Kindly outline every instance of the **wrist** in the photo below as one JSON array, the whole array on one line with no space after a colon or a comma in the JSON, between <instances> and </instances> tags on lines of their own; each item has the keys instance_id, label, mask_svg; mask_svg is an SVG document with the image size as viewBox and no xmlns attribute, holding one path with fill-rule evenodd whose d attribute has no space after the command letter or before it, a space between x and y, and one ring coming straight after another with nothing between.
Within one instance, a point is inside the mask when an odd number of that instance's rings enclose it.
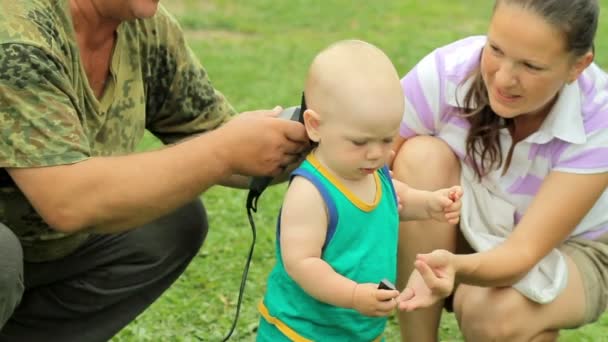
<instances>
[{"instance_id":1,"label":"wrist","mask_svg":"<svg viewBox=\"0 0 608 342\"><path fill-rule=\"evenodd\" d=\"M433 207L432 202L435 194L431 191L424 191L423 197L424 201L423 200L426 217L423 219L433 219Z\"/></svg>"},{"instance_id":2,"label":"wrist","mask_svg":"<svg viewBox=\"0 0 608 342\"><path fill-rule=\"evenodd\" d=\"M452 256L453 260L454 270L455 274L455 278L460 282L468 283L473 276L479 266L479 261L476 257L476 253L471 254L461 255L455 254Z\"/></svg>"},{"instance_id":3,"label":"wrist","mask_svg":"<svg viewBox=\"0 0 608 342\"><path fill-rule=\"evenodd\" d=\"M204 144L211 144L211 150L213 154L217 170L220 174L224 175L239 174L236 166L234 163L236 159L236 155L233 150L231 139L227 139L226 134L221 134L222 128L217 129L202 136L207 136L208 139L200 142Z\"/></svg>"},{"instance_id":4,"label":"wrist","mask_svg":"<svg viewBox=\"0 0 608 342\"><path fill-rule=\"evenodd\" d=\"M358 285L358 283L354 282L353 283L351 291L350 303L348 307L348 308L353 309L355 308L355 302L356 292Z\"/></svg>"}]
</instances>

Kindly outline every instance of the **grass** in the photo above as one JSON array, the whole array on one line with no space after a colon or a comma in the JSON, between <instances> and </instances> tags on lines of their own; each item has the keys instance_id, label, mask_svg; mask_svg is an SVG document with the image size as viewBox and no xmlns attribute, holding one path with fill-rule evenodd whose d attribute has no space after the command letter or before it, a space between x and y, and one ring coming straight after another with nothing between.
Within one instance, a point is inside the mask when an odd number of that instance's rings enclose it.
<instances>
[{"instance_id":1,"label":"grass","mask_svg":"<svg viewBox=\"0 0 608 342\"><path fill-rule=\"evenodd\" d=\"M358 38L369 41L383 49L392 59L400 74L404 74L421 58L433 49L454 40L468 35L484 33L492 5L488 0L435 1L391 0L374 1L326 0L322 1L300 0L285 1L263 0L239 1L215 0L174 0L163 2L178 18L186 31L189 42L207 69L215 86L222 90L238 110L270 108L277 104L285 106L298 104L306 69L314 54L332 42L347 38ZM160 299L111 341L196 341L195 335L203 337L205 341L220 341L229 329L233 318L240 280L251 238L251 233L244 206L247 192L217 187L205 193L203 197L210 215L210 231L205 245L184 274ZM264 291L266 277L274 261L274 224L285 186L280 184L266 191L259 204L261 209L255 216L258 232L258 240L250 271L240 318L232 341L254 341L258 317L256 306ZM598 322L578 330L562 332L561 341L608 341L608 313ZM598 63L606 67L608 62L608 15L603 13L597 41ZM452 315L444 315L440 333L442 340L458 341L462 339ZM386 333L387 341L398 341L398 326L392 318ZM141 145L142 149L157 147L158 143L148 135Z\"/></svg>"}]
</instances>

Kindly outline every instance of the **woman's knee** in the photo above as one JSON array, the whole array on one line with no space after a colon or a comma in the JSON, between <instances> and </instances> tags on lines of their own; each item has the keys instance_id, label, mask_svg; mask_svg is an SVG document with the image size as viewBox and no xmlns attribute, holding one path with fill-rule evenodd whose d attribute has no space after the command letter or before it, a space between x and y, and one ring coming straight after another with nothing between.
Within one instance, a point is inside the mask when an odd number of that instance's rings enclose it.
<instances>
[{"instance_id":1,"label":"woman's knee","mask_svg":"<svg viewBox=\"0 0 608 342\"><path fill-rule=\"evenodd\" d=\"M393 164L393 170L395 178L419 187L431 189L453 185L459 183L460 171L460 161L449 146L442 140L438 138L430 136L417 136L407 140L400 148L395 157Z\"/></svg>"},{"instance_id":2,"label":"woman's knee","mask_svg":"<svg viewBox=\"0 0 608 342\"><path fill-rule=\"evenodd\" d=\"M525 300L513 288L483 288L467 286L460 286L457 291L454 298L454 311L462 332L467 341L512 341L522 337L521 333L525 331L522 319L525 309L522 305Z\"/></svg>"},{"instance_id":3,"label":"woman's knee","mask_svg":"<svg viewBox=\"0 0 608 342\"><path fill-rule=\"evenodd\" d=\"M7 227L0 223L0 329L6 323L19 303L24 292L23 273L23 258L21 246L16 236Z\"/></svg>"}]
</instances>

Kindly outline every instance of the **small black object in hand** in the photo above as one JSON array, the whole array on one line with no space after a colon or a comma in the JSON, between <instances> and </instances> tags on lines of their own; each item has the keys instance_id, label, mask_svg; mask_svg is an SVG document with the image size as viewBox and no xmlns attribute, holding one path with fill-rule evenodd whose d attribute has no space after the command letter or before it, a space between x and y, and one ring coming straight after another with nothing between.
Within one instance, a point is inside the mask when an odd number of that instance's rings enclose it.
<instances>
[{"instance_id":1,"label":"small black object in hand","mask_svg":"<svg viewBox=\"0 0 608 342\"><path fill-rule=\"evenodd\" d=\"M391 290L396 290L396 289L395 285L390 282L390 281L386 279L382 279L378 285L378 289Z\"/></svg>"}]
</instances>

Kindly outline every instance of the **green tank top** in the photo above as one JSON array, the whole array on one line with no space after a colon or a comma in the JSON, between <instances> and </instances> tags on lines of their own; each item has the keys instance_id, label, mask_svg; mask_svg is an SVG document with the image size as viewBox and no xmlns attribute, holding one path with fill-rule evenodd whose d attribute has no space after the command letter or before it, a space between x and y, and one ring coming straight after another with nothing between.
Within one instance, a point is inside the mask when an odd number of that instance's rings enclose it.
<instances>
[{"instance_id":1,"label":"green tank top","mask_svg":"<svg viewBox=\"0 0 608 342\"><path fill-rule=\"evenodd\" d=\"M376 171L376 198L373 204L365 203L357 198L337 181L323 168L311 154L292 175L304 177L313 183L322 195L329 213L329 222L322 257L336 272L359 283L377 283L385 278L395 282L399 221L396 197L387 168ZM352 309L341 308L323 303L308 295L287 273L282 262L279 240L280 222L277 229L276 256L276 264L270 274L264 299L260 306L262 317L289 339L297 341L373 341L384 332L387 317L367 317ZM264 340L265 331L258 331L258 340Z\"/></svg>"}]
</instances>

